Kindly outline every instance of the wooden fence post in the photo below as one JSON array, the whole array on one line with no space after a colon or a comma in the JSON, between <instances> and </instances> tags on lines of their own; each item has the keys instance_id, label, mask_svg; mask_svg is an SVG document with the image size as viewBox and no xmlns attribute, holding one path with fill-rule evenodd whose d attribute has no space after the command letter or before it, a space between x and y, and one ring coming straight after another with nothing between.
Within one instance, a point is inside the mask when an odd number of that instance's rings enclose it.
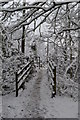
<instances>
[{"instance_id":1,"label":"wooden fence post","mask_svg":"<svg viewBox=\"0 0 80 120\"><path fill-rule=\"evenodd\" d=\"M52 98L55 97L56 93L56 66L54 66L53 73L54 75L53 80L54 84L52 84L52 97L51 95Z\"/></svg>"},{"instance_id":2,"label":"wooden fence post","mask_svg":"<svg viewBox=\"0 0 80 120\"><path fill-rule=\"evenodd\" d=\"M17 80L18 82L18 77L17 72L15 73L16 79L16 98L18 95L18 83Z\"/></svg>"},{"instance_id":3,"label":"wooden fence post","mask_svg":"<svg viewBox=\"0 0 80 120\"><path fill-rule=\"evenodd\" d=\"M48 81L49 79L49 72L50 74L50 78L52 79L51 81L52 89L52 93L51 91L52 95L51 96L52 98L55 97L56 93L56 65L52 64L52 61L51 60L47 61L49 62L48 65ZM54 69L53 67L54 65ZM50 61L51 61L51 62L50 63Z\"/></svg>"},{"instance_id":4,"label":"wooden fence post","mask_svg":"<svg viewBox=\"0 0 80 120\"><path fill-rule=\"evenodd\" d=\"M49 82L49 61L48 59L48 63L47 66L48 64L47 69L48 80Z\"/></svg>"},{"instance_id":5,"label":"wooden fence post","mask_svg":"<svg viewBox=\"0 0 80 120\"><path fill-rule=\"evenodd\" d=\"M34 59L32 59L31 64L32 69L31 67L32 71L31 69L32 72L34 64Z\"/></svg>"},{"instance_id":6,"label":"wooden fence post","mask_svg":"<svg viewBox=\"0 0 80 120\"><path fill-rule=\"evenodd\" d=\"M56 67L55 65L53 70L54 76L54 90L56 96Z\"/></svg>"},{"instance_id":7,"label":"wooden fence post","mask_svg":"<svg viewBox=\"0 0 80 120\"><path fill-rule=\"evenodd\" d=\"M39 70L40 68L40 56L39 58Z\"/></svg>"},{"instance_id":8,"label":"wooden fence post","mask_svg":"<svg viewBox=\"0 0 80 120\"><path fill-rule=\"evenodd\" d=\"M34 66L34 58L32 58L32 66Z\"/></svg>"}]
</instances>

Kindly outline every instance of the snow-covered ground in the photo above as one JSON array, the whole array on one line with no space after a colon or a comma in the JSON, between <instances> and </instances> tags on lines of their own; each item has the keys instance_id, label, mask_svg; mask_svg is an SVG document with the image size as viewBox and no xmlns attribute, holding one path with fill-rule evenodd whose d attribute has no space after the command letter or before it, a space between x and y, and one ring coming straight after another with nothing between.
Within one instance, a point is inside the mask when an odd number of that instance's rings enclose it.
<instances>
[{"instance_id":1,"label":"snow-covered ground","mask_svg":"<svg viewBox=\"0 0 80 120\"><path fill-rule=\"evenodd\" d=\"M1 89L2 77L2 61L1 57L2 53L2 48L1 37L1 33L0 36L0 116L1 118L2 108L2 94L1 96L2 92Z\"/></svg>"},{"instance_id":2,"label":"snow-covered ground","mask_svg":"<svg viewBox=\"0 0 80 120\"><path fill-rule=\"evenodd\" d=\"M2 115L2 96L0 95L0 119ZM0 93L1 94L1 93Z\"/></svg>"},{"instance_id":3,"label":"snow-covered ground","mask_svg":"<svg viewBox=\"0 0 80 120\"><path fill-rule=\"evenodd\" d=\"M37 67L37 73L35 70L35 73L32 78L30 78L29 82L26 82L25 86L25 90L19 92L19 96L17 97L15 97L15 93L10 94L3 96L3 103L2 107L3 109L2 113L4 118L35 118L39 117L44 118L78 118L78 101L74 102L72 98L63 96L56 96L55 98L51 98L51 95L49 85L48 78L47 80L46 68L44 67L45 68L41 68L40 71Z\"/></svg>"}]
</instances>

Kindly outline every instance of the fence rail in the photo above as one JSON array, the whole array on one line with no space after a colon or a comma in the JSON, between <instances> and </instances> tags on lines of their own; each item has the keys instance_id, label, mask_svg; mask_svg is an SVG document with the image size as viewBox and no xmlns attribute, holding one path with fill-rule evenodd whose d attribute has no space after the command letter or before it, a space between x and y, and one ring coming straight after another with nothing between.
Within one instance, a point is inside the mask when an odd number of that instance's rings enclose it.
<instances>
[{"instance_id":1,"label":"fence rail","mask_svg":"<svg viewBox=\"0 0 80 120\"><path fill-rule=\"evenodd\" d=\"M35 65L36 63L39 67L40 70L41 64L41 60L39 56L37 56L33 58L34 62Z\"/></svg>"},{"instance_id":2,"label":"fence rail","mask_svg":"<svg viewBox=\"0 0 80 120\"><path fill-rule=\"evenodd\" d=\"M48 70L49 74L48 72L48 79L52 80L51 81L51 85L52 93L52 98L55 97L56 93L56 66L53 61L49 59L49 60L48 64L49 62Z\"/></svg>"},{"instance_id":3,"label":"fence rail","mask_svg":"<svg viewBox=\"0 0 80 120\"><path fill-rule=\"evenodd\" d=\"M21 87L26 81L26 80L29 76L30 72L31 73L33 66L34 60L32 60L28 62L22 69L17 72L16 73L16 98L18 96L18 92Z\"/></svg>"}]
</instances>

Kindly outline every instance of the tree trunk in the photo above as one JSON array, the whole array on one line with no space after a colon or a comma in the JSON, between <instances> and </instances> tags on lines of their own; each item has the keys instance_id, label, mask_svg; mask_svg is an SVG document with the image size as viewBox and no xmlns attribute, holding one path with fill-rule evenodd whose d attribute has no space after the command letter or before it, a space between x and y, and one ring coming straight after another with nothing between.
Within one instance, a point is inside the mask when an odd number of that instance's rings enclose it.
<instances>
[{"instance_id":1,"label":"tree trunk","mask_svg":"<svg viewBox=\"0 0 80 120\"><path fill-rule=\"evenodd\" d=\"M5 34L5 31L3 30L2 26L0 26L2 28L2 33L3 33L3 35L1 35L1 42L2 42L2 54L4 58L6 56L6 53L7 53L7 45L6 45L6 40L7 40L7 38ZM3 36L4 35L4 36Z\"/></svg>"},{"instance_id":2,"label":"tree trunk","mask_svg":"<svg viewBox=\"0 0 80 120\"><path fill-rule=\"evenodd\" d=\"M72 39L70 31L69 32L69 41L70 53L70 65L72 62L72 45L71 42L72 44ZM70 26L70 17L68 13L68 26L70 29L71 24ZM70 70L70 78L72 78L72 67ZM68 4L67 5L67 10L70 12Z\"/></svg>"},{"instance_id":3,"label":"tree trunk","mask_svg":"<svg viewBox=\"0 0 80 120\"><path fill-rule=\"evenodd\" d=\"M67 38L67 32L64 34L66 34L65 37L65 51L64 49L65 59L64 57L65 60L65 64L67 60L67 42L66 44Z\"/></svg>"},{"instance_id":4,"label":"tree trunk","mask_svg":"<svg viewBox=\"0 0 80 120\"><path fill-rule=\"evenodd\" d=\"M22 53L25 53L25 25L23 25L22 30L22 46L21 47ZM25 10L23 10L23 18L25 15ZM23 1L23 6L25 6L25 1Z\"/></svg>"},{"instance_id":5,"label":"tree trunk","mask_svg":"<svg viewBox=\"0 0 80 120\"><path fill-rule=\"evenodd\" d=\"M79 28L78 41L79 41L78 46L78 74L77 72L78 78L78 91L79 89L78 96L78 101L79 105L78 103L79 107L78 108L80 109L80 30ZM79 19L80 20L80 13L79 11L78 17L78 21ZM79 119L80 117L80 110L78 112L79 117L78 115ZM80 11L80 5L79 3L78 10ZM79 22L80 25L80 21Z\"/></svg>"},{"instance_id":6,"label":"tree trunk","mask_svg":"<svg viewBox=\"0 0 80 120\"><path fill-rule=\"evenodd\" d=\"M47 38L47 61L48 63L49 51L49 38Z\"/></svg>"}]
</instances>

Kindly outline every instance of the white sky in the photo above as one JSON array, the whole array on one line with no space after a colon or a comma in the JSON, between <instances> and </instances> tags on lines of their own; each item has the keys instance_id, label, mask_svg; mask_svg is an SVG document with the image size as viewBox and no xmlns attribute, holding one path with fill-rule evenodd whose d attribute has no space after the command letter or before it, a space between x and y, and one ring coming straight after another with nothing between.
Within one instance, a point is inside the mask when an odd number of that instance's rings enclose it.
<instances>
[{"instance_id":1,"label":"white sky","mask_svg":"<svg viewBox=\"0 0 80 120\"><path fill-rule=\"evenodd\" d=\"M24 1L26 1L26 2L30 2L31 4L32 2L38 2L38 1L46 1L46 0L24 0ZM55 2L64 2L64 1L75 1L75 2L80 0L54 0ZM13 0L0 0L0 2L14 1ZM16 0L14 0L15 2ZM22 0L23 1L23 0Z\"/></svg>"},{"instance_id":2,"label":"white sky","mask_svg":"<svg viewBox=\"0 0 80 120\"><path fill-rule=\"evenodd\" d=\"M75 1L75 2L80 0L54 0L55 2L59 1L57 2L63 2L66 1L64 2L69 1ZM37 1L36 2L40 1L44 1L42 0L24 0L26 1L33 2ZM44 0L45 1L47 0Z\"/></svg>"}]
</instances>

